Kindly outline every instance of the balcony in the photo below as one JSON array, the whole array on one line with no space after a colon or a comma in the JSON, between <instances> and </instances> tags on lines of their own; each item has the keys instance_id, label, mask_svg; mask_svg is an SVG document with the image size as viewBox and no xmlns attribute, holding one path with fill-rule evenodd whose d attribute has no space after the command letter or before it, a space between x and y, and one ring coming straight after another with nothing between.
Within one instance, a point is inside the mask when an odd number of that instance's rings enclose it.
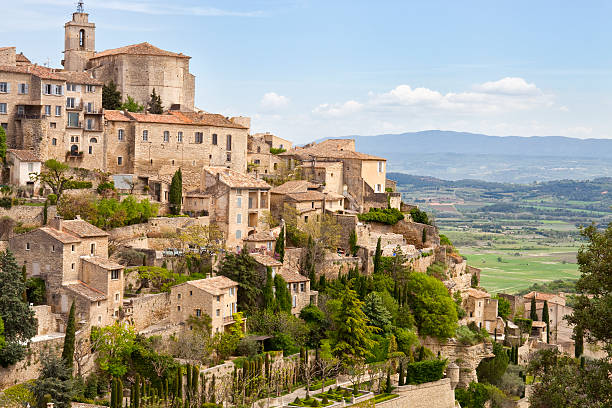
<instances>
[{"instance_id":1,"label":"balcony","mask_svg":"<svg viewBox=\"0 0 612 408\"><path fill-rule=\"evenodd\" d=\"M225 316L227 317L223 317L223 322L224 324L233 323L234 321L234 320L233 316Z\"/></svg>"},{"instance_id":2,"label":"balcony","mask_svg":"<svg viewBox=\"0 0 612 408\"><path fill-rule=\"evenodd\" d=\"M103 130L102 126L100 125L93 125L93 126L89 128L90 127L85 126L83 129L86 131L95 132L102 132Z\"/></svg>"},{"instance_id":3,"label":"balcony","mask_svg":"<svg viewBox=\"0 0 612 408\"><path fill-rule=\"evenodd\" d=\"M67 104L66 109L68 111L82 111L83 109L83 103L82 101L72 106L68 106Z\"/></svg>"},{"instance_id":4,"label":"balcony","mask_svg":"<svg viewBox=\"0 0 612 408\"><path fill-rule=\"evenodd\" d=\"M38 114L31 114L21 113L23 114L18 114L16 115L16 119L44 119L48 116L44 115Z\"/></svg>"},{"instance_id":5,"label":"balcony","mask_svg":"<svg viewBox=\"0 0 612 408\"><path fill-rule=\"evenodd\" d=\"M68 122L66 126L67 129L82 129L83 127L83 126L82 122L74 123L72 123Z\"/></svg>"},{"instance_id":6,"label":"balcony","mask_svg":"<svg viewBox=\"0 0 612 408\"><path fill-rule=\"evenodd\" d=\"M103 110L102 108L94 109L89 109L85 108L84 114L89 115L101 115L103 114Z\"/></svg>"},{"instance_id":7,"label":"balcony","mask_svg":"<svg viewBox=\"0 0 612 408\"><path fill-rule=\"evenodd\" d=\"M66 160L73 159L82 159L83 157L83 151L82 151L71 150L66 152Z\"/></svg>"}]
</instances>

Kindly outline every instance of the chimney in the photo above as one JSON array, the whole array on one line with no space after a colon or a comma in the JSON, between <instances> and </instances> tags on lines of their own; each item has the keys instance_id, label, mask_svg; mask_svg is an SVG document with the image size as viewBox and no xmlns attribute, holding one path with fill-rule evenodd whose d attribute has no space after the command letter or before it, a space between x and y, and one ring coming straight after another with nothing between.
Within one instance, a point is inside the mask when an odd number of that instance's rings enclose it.
<instances>
[{"instance_id":1,"label":"chimney","mask_svg":"<svg viewBox=\"0 0 612 408\"><path fill-rule=\"evenodd\" d=\"M62 231L62 222L63 220L61 216L57 215L49 222L49 226L59 231Z\"/></svg>"}]
</instances>

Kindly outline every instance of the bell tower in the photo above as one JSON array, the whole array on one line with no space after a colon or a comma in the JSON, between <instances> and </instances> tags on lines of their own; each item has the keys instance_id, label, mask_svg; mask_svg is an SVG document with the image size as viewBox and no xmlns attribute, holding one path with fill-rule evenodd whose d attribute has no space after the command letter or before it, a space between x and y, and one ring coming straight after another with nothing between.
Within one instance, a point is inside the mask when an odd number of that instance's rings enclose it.
<instances>
[{"instance_id":1,"label":"bell tower","mask_svg":"<svg viewBox=\"0 0 612 408\"><path fill-rule=\"evenodd\" d=\"M63 65L65 70L70 71L83 71L86 69L88 60L95 54L95 24L88 21L88 14L84 12L84 8L83 1L78 1L77 10L72 16L72 21L65 23L65 45Z\"/></svg>"}]
</instances>

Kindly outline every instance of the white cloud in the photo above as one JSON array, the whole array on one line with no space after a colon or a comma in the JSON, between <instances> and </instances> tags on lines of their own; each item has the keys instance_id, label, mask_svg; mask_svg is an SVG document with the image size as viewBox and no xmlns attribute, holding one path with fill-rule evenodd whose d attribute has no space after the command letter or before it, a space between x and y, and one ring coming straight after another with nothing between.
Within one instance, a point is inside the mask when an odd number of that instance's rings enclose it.
<instances>
[{"instance_id":1,"label":"white cloud","mask_svg":"<svg viewBox=\"0 0 612 408\"><path fill-rule=\"evenodd\" d=\"M270 110L274 109L278 109L286 107L290 102L289 98L285 96L278 94L274 92L267 92L262 98L260 102L260 106L265 109Z\"/></svg>"},{"instance_id":2,"label":"white cloud","mask_svg":"<svg viewBox=\"0 0 612 408\"><path fill-rule=\"evenodd\" d=\"M346 102L341 104L322 104L313 109L313 113L321 116L332 117L339 117L349 115L357 112L361 110L364 105L354 100L350 100Z\"/></svg>"},{"instance_id":3,"label":"white cloud","mask_svg":"<svg viewBox=\"0 0 612 408\"><path fill-rule=\"evenodd\" d=\"M518 77L507 77L496 81L486 82L475 87L476 90L481 92L497 94L518 95L534 95L541 94L541 90L537 88L535 84L529 83L522 78Z\"/></svg>"}]
</instances>

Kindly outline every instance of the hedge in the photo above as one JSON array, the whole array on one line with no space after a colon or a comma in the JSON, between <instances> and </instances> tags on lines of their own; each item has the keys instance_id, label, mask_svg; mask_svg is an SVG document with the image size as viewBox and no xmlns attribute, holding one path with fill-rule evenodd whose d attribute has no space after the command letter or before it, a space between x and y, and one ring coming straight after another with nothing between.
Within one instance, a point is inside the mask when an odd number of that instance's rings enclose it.
<instances>
[{"instance_id":1,"label":"hedge","mask_svg":"<svg viewBox=\"0 0 612 408\"><path fill-rule=\"evenodd\" d=\"M447 360L433 359L435 360L428 360L407 364L406 373L406 378L405 383L408 384L416 385L424 383L438 381L443 377L444 371L447 364Z\"/></svg>"},{"instance_id":2,"label":"hedge","mask_svg":"<svg viewBox=\"0 0 612 408\"><path fill-rule=\"evenodd\" d=\"M398 222L404 219L402 212L395 208L382 209L378 208L370 208L370 211L362 214L358 214L358 220L366 222L377 222L386 224L390 225L394 225Z\"/></svg>"},{"instance_id":3,"label":"hedge","mask_svg":"<svg viewBox=\"0 0 612 408\"><path fill-rule=\"evenodd\" d=\"M92 188L92 182L88 181L70 180L69 180L64 185L65 189L85 189Z\"/></svg>"}]
</instances>

